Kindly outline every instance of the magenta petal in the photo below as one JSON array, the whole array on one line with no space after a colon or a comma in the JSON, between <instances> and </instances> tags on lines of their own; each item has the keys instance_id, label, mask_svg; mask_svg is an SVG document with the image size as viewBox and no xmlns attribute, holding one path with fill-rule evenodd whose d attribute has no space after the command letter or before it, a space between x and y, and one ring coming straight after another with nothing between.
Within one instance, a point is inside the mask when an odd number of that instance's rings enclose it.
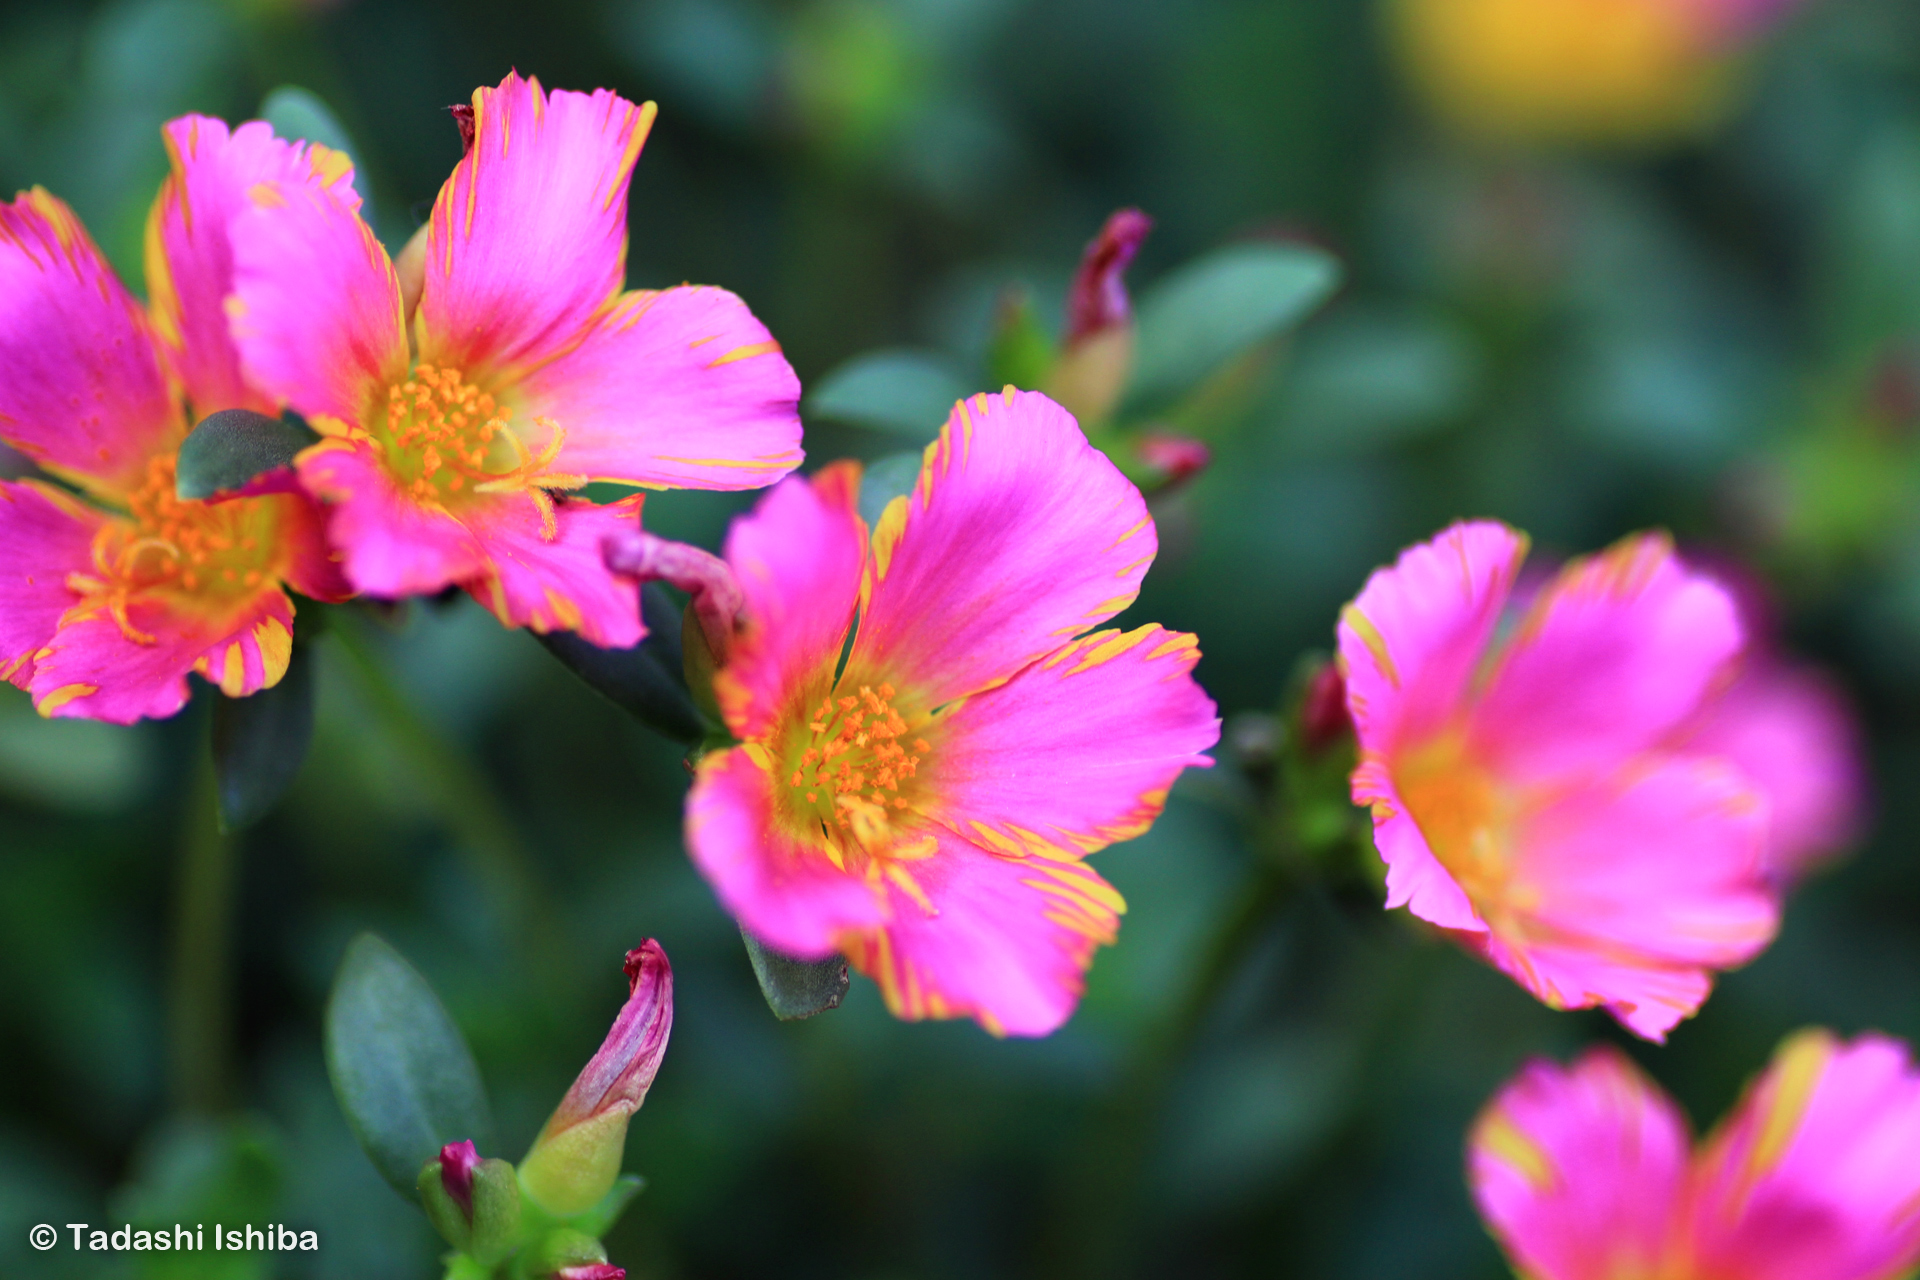
<instances>
[{"instance_id":1,"label":"magenta petal","mask_svg":"<svg viewBox=\"0 0 1920 1280\"><path fill-rule=\"evenodd\" d=\"M328 537L341 556L345 577L357 591L385 598L432 593L483 574L487 564L484 550L474 532L446 511L424 508L399 491L369 445L330 440L302 453L297 463L302 483L328 506Z\"/></svg>"},{"instance_id":2,"label":"magenta petal","mask_svg":"<svg viewBox=\"0 0 1920 1280\"><path fill-rule=\"evenodd\" d=\"M92 571L91 544L102 518L57 489L28 482L0 482L0 677L26 689L34 673L36 656L54 635L62 615L76 603L76 595L65 586L68 573Z\"/></svg>"},{"instance_id":3,"label":"magenta petal","mask_svg":"<svg viewBox=\"0 0 1920 1280\"><path fill-rule=\"evenodd\" d=\"M1701 1274L1755 1280L1895 1280L1920 1265L1920 1077L1905 1044L1873 1034L1843 1045L1826 1032L1808 1032L1789 1039L1710 1144L1703 1159L1692 1233Z\"/></svg>"},{"instance_id":4,"label":"magenta petal","mask_svg":"<svg viewBox=\"0 0 1920 1280\"><path fill-rule=\"evenodd\" d=\"M1745 638L1731 593L1710 577L1688 570L1663 534L1629 538L1609 551L1569 564L1536 600L1504 654L1474 715L1472 734L1478 752L1509 780L1544 779L1574 771L1608 767L1636 752L1649 749L1691 717L1718 683L1727 679Z\"/></svg>"},{"instance_id":5,"label":"magenta petal","mask_svg":"<svg viewBox=\"0 0 1920 1280\"><path fill-rule=\"evenodd\" d=\"M430 217L420 317L422 362L512 378L571 349L593 320L618 297L624 278L628 181L655 114L651 103L638 107L610 91L545 93L538 81L512 73L496 88L480 88L472 95L475 134L470 148L442 187Z\"/></svg>"},{"instance_id":6,"label":"magenta petal","mask_svg":"<svg viewBox=\"0 0 1920 1280\"><path fill-rule=\"evenodd\" d=\"M1104 622L1132 602L1158 547L1154 525L1139 491L1084 437L1071 416L1043 394L1011 391L962 401L926 455L916 488L890 514L876 529L872 591L850 660L866 669L895 672L935 705L994 686L1072 638Z\"/></svg>"},{"instance_id":7,"label":"magenta petal","mask_svg":"<svg viewBox=\"0 0 1920 1280\"><path fill-rule=\"evenodd\" d=\"M146 314L123 286L67 205L37 188L0 207L0 439L44 466L110 491L138 487L152 453L175 444L185 429L167 386Z\"/></svg>"},{"instance_id":8,"label":"magenta petal","mask_svg":"<svg viewBox=\"0 0 1920 1280\"><path fill-rule=\"evenodd\" d=\"M619 1110L630 1114L641 1107L666 1051L673 1020L673 977L665 952L656 941L649 939L628 954L626 965L631 992L600 1048L584 1068L547 1123L545 1135L551 1135L609 1111Z\"/></svg>"},{"instance_id":9,"label":"magenta petal","mask_svg":"<svg viewBox=\"0 0 1920 1280\"><path fill-rule=\"evenodd\" d=\"M941 799L937 817L968 839L1000 850L1056 857L1076 856L1143 833L1159 814L1172 783L1184 768L1212 764L1203 752L1217 743L1220 723L1215 706L1189 674L1199 657L1196 638L1149 625L1129 633L1103 632L1081 639L1018 674L1009 682L969 700L940 724L941 748L932 758L926 786Z\"/></svg>"},{"instance_id":10,"label":"magenta petal","mask_svg":"<svg viewBox=\"0 0 1920 1280\"><path fill-rule=\"evenodd\" d=\"M778 485L748 515L735 520L726 539L726 557L745 596L745 627L715 688L729 726L743 738L767 734L783 707L813 680L829 681L854 616L867 550L867 529L854 508L859 480L857 468L837 463L810 480L791 478Z\"/></svg>"},{"instance_id":11,"label":"magenta petal","mask_svg":"<svg viewBox=\"0 0 1920 1280\"><path fill-rule=\"evenodd\" d=\"M1518 1271L1541 1280L1617 1280L1621 1277L1684 1274L1661 1269L1673 1244L1689 1161L1687 1128L1676 1107L1640 1071L1613 1049L1591 1050L1570 1068L1535 1060L1503 1089L1477 1120L1468 1143L1468 1172L1480 1213Z\"/></svg>"},{"instance_id":12,"label":"magenta petal","mask_svg":"<svg viewBox=\"0 0 1920 1280\"><path fill-rule=\"evenodd\" d=\"M774 822L772 779L743 747L708 755L702 762L687 805L686 839L694 861L728 910L749 933L777 951L813 960L832 954L848 931L873 927L886 919L885 899L860 878L835 868L821 849L802 845L783 834Z\"/></svg>"},{"instance_id":13,"label":"magenta petal","mask_svg":"<svg viewBox=\"0 0 1920 1280\"><path fill-rule=\"evenodd\" d=\"M629 293L586 332L578 345L527 375L519 385L527 416L549 416L567 433L555 466L565 472L649 486L734 490L764 487L786 475L802 461L798 379L768 331L735 295L716 288L684 286L663 291Z\"/></svg>"},{"instance_id":14,"label":"magenta petal","mask_svg":"<svg viewBox=\"0 0 1920 1280\"><path fill-rule=\"evenodd\" d=\"M1460 884L1438 860L1424 834L1401 800L1384 763L1366 759L1355 770L1351 777L1352 801L1372 809L1374 845L1386 867L1387 909L1406 906L1415 915L1442 928L1472 932L1482 931L1487 927Z\"/></svg>"},{"instance_id":15,"label":"magenta petal","mask_svg":"<svg viewBox=\"0 0 1920 1280\"><path fill-rule=\"evenodd\" d=\"M639 590L634 582L610 572L602 550L607 539L638 526L638 499L607 505L563 498L555 503L556 535L546 539L538 509L526 495L503 495L476 506L461 516L483 547L486 563L480 574L460 583L507 627L528 627L537 632L572 631L603 648L628 648L646 635L639 618Z\"/></svg>"}]
</instances>

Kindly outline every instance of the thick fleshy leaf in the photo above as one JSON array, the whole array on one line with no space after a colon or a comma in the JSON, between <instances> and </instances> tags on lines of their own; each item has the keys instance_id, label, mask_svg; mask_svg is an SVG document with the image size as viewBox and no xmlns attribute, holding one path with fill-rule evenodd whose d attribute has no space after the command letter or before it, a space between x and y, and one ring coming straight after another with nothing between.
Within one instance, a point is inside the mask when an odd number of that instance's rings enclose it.
<instances>
[{"instance_id":1,"label":"thick fleshy leaf","mask_svg":"<svg viewBox=\"0 0 1920 1280\"><path fill-rule=\"evenodd\" d=\"M971 390L964 379L939 355L909 350L891 349L865 353L837 367L816 382L805 402L809 415L902 434L924 442L933 440L955 403Z\"/></svg>"},{"instance_id":2,"label":"thick fleshy leaf","mask_svg":"<svg viewBox=\"0 0 1920 1280\"><path fill-rule=\"evenodd\" d=\"M277 471L285 472L288 483L293 483L293 465L298 453L321 438L303 423L264 415L247 409L227 409L209 415L194 428L180 448L176 466L176 493L182 499L203 500L247 490Z\"/></svg>"},{"instance_id":3,"label":"thick fleshy leaf","mask_svg":"<svg viewBox=\"0 0 1920 1280\"><path fill-rule=\"evenodd\" d=\"M281 682L245 698L217 698L213 711L211 739L221 823L228 831L243 829L267 814L291 785L301 768L311 739L314 721L313 662L304 647L295 647Z\"/></svg>"},{"instance_id":4,"label":"thick fleshy leaf","mask_svg":"<svg viewBox=\"0 0 1920 1280\"><path fill-rule=\"evenodd\" d=\"M388 944L369 932L351 942L337 972L325 1017L325 1055L335 1094L355 1134L374 1165L403 1198L414 1201L419 1169L451 1142L471 1140L484 1149L491 1145L491 1117L482 1082L467 1043L424 978Z\"/></svg>"},{"instance_id":5,"label":"thick fleshy leaf","mask_svg":"<svg viewBox=\"0 0 1920 1280\"><path fill-rule=\"evenodd\" d=\"M1232 359L1297 324L1331 295L1343 275L1337 261L1322 251L1301 245L1246 244L1226 247L1188 265L1158 283L1142 297L1137 309L1138 336L1129 399L1144 401L1163 399L1188 389Z\"/></svg>"},{"instance_id":6,"label":"thick fleshy leaf","mask_svg":"<svg viewBox=\"0 0 1920 1280\"><path fill-rule=\"evenodd\" d=\"M780 1020L805 1019L838 1007L849 988L849 970L846 958L836 955L820 960L795 959L773 950L743 930L742 937L753 971L769 1007Z\"/></svg>"},{"instance_id":7,"label":"thick fleshy leaf","mask_svg":"<svg viewBox=\"0 0 1920 1280\"><path fill-rule=\"evenodd\" d=\"M642 612L648 635L639 645L624 649L604 649L571 632L536 633L544 646L588 686L644 724L677 742L696 743L704 736L705 726L682 677L681 611L657 583L649 583L641 588Z\"/></svg>"}]
</instances>

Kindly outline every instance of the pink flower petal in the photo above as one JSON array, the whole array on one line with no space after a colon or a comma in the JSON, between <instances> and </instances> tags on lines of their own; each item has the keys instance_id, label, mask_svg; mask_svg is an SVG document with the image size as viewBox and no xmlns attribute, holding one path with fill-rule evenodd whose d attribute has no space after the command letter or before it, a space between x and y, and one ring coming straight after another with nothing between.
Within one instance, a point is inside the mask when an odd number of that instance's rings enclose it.
<instances>
[{"instance_id":1,"label":"pink flower petal","mask_svg":"<svg viewBox=\"0 0 1920 1280\"><path fill-rule=\"evenodd\" d=\"M1575 787L1521 818L1514 834L1510 880L1499 890L1484 943L1490 958L1551 1006L1564 1009L1604 1005L1635 1033L1657 1041L1706 997L1711 972L1747 962L1770 942L1778 925L1779 905L1763 876L1765 805L1740 776L1715 762L1683 757L1649 757L1617 779Z\"/></svg>"},{"instance_id":2,"label":"pink flower petal","mask_svg":"<svg viewBox=\"0 0 1920 1280\"><path fill-rule=\"evenodd\" d=\"M1082 861L996 855L937 826L937 848L930 856L901 864L915 891L890 883L891 919L879 928L842 939L849 961L877 982L891 1012L904 1019L971 1017L996 1034L1043 1036L1057 1029L1072 1013L1084 988L1084 974L1097 947L1113 943L1125 905L1119 894Z\"/></svg>"},{"instance_id":3,"label":"pink flower petal","mask_svg":"<svg viewBox=\"0 0 1920 1280\"><path fill-rule=\"evenodd\" d=\"M802 460L798 380L770 334L738 298L722 289L684 286L659 292L630 292L575 340L579 344L526 376L520 385L527 416L548 415L567 433L554 466L565 472L650 486L733 490L764 487L792 471Z\"/></svg>"},{"instance_id":4,"label":"pink flower petal","mask_svg":"<svg viewBox=\"0 0 1920 1280\"><path fill-rule=\"evenodd\" d=\"M887 917L884 896L859 877L836 868L820 848L799 843L776 827L773 810L773 780L746 748L734 748L703 758L687 806L686 839L692 858L728 910L749 933L776 950L801 958L821 959L834 952L846 931L875 927Z\"/></svg>"},{"instance_id":5,"label":"pink flower petal","mask_svg":"<svg viewBox=\"0 0 1920 1280\"><path fill-rule=\"evenodd\" d=\"M1686 568L1664 535L1646 534L1625 540L1607 552L1569 563L1534 603L1504 653L1473 716L1473 750L1510 780L1543 779L1581 770L1605 769L1671 734L1730 673L1745 638L1734 599L1716 580Z\"/></svg>"},{"instance_id":6,"label":"pink flower petal","mask_svg":"<svg viewBox=\"0 0 1920 1280\"><path fill-rule=\"evenodd\" d=\"M633 581L612 574L605 565L602 548L606 538L637 526L640 512L639 497L605 506L578 499L561 499L555 502L556 537L545 539L539 514L530 498L507 494L462 515L486 553L487 567L476 577L460 583L507 627L528 627L537 632L572 631L603 648L628 648L646 635L639 617L638 588Z\"/></svg>"},{"instance_id":7,"label":"pink flower petal","mask_svg":"<svg viewBox=\"0 0 1920 1280\"><path fill-rule=\"evenodd\" d=\"M316 600L336 602L349 598L356 592L344 573L341 555L332 548L327 539L327 514L323 506L302 492L287 495L278 515L277 529L287 548L288 560L282 575L285 583L300 593Z\"/></svg>"},{"instance_id":8,"label":"pink flower petal","mask_svg":"<svg viewBox=\"0 0 1920 1280\"><path fill-rule=\"evenodd\" d=\"M135 597L128 611L133 626L153 637L151 644L130 639L104 610L61 626L36 667L29 689L42 715L84 717L126 724L145 717L164 718L178 712L188 698L187 673L198 670L230 697L242 697L274 684L285 674L291 651L293 605L277 586L268 586L237 610L213 617L149 595Z\"/></svg>"},{"instance_id":9,"label":"pink flower petal","mask_svg":"<svg viewBox=\"0 0 1920 1280\"><path fill-rule=\"evenodd\" d=\"M615 301L623 285L628 181L655 114L651 103L638 107L610 91L545 93L537 81L513 73L494 88L473 92L474 135L471 147L441 189L431 215L419 316L423 362L512 378L571 349L595 318Z\"/></svg>"},{"instance_id":10,"label":"pink flower petal","mask_svg":"<svg viewBox=\"0 0 1920 1280\"><path fill-rule=\"evenodd\" d=\"M231 221L234 294L227 303L231 334L248 380L276 399L286 402L321 427L337 430L359 425L377 389L405 373L408 361L398 280L382 246L357 214L359 199L344 179L325 186L311 174L255 181ZM315 167L325 172L324 158L311 158Z\"/></svg>"},{"instance_id":11,"label":"pink flower petal","mask_svg":"<svg viewBox=\"0 0 1920 1280\"><path fill-rule=\"evenodd\" d=\"M1819 670L1759 654L1730 689L1712 703L1698 729L1684 739L1687 751L1727 758L1767 797L1769 813L1768 863L1771 876L1782 886L1797 880L1816 863L1846 848L1861 835L1865 819L1865 772L1854 714L1840 690Z\"/></svg>"},{"instance_id":12,"label":"pink flower petal","mask_svg":"<svg viewBox=\"0 0 1920 1280\"><path fill-rule=\"evenodd\" d=\"M1738 1276L1743 1280L1895 1280L1920 1264L1920 1075L1905 1045L1881 1035L1867 1035L1845 1045L1821 1030L1790 1038L1703 1152L1692 1226L1700 1274Z\"/></svg>"},{"instance_id":13,"label":"pink flower petal","mask_svg":"<svg viewBox=\"0 0 1920 1280\"><path fill-rule=\"evenodd\" d=\"M248 191L258 182L309 184L327 192L349 210L358 208L348 157L323 147L292 144L275 137L269 124L256 120L232 130L221 120L191 114L168 123L162 131L172 168L154 203L149 219L147 273L155 326L197 418L219 409L244 408L270 414L278 411L273 399L246 384L230 334L225 301L234 290L234 261L228 226L248 204Z\"/></svg>"},{"instance_id":14,"label":"pink flower petal","mask_svg":"<svg viewBox=\"0 0 1920 1280\"><path fill-rule=\"evenodd\" d=\"M333 439L304 451L296 462L302 482L310 492L328 504L328 537L340 556L345 577L357 591L384 598L436 592L452 584L477 577L487 569L486 552L473 531L446 510L425 508L398 490L369 445ZM499 503L526 500L501 496Z\"/></svg>"},{"instance_id":15,"label":"pink flower petal","mask_svg":"<svg viewBox=\"0 0 1920 1280\"><path fill-rule=\"evenodd\" d=\"M1139 491L1085 439L1072 417L1042 394L1010 391L1002 395L980 395L960 403L927 454L915 490L890 508L876 528L871 600L857 634L851 661L912 682L932 706L994 686L1070 639L1105 621L1132 602L1158 546L1154 526Z\"/></svg>"},{"instance_id":16,"label":"pink flower petal","mask_svg":"<svg viewBox=\"0 0 1920 1280\"><path fill-rule=\"evenodd\" d=\"M836 463L809 480L791 478L778 485L746 516L733 521L724 550L746 599L745 627L716 683L716 695L729 725L742 739L768 734L778 713L790 703L809 705L826 692L852 622L867 551L867 529L854 508L859 481L857 465Z\"/></svg>"},{"instance_id":17,"label":"pink flower petal","mask_svg":"<svg viewBox=\"0 0 1920 1280\"><path fill-rule=\"evenodd\" d=\"M75 596L65 585L68 573L92 570L91 543L102 518L59 490L33 482L0 482L0 677L26 689L33 675L36 655L55 634L61 616L75 603Z\"/></svg>"},{"instance_id":18,"label":"pink flower petal","mask_svg":"<svg viewBox=\"0 0 1920 1280\"><path fill-rule=\"evenodd\" d=\"M1217 743L1220 725L1215 706L1189 674L1199 657L1196 638L1148 625L1131 632L1103 631L1084 638L1020 672L1011 681L969 700L939 724L940 748L930 756L925 784L939 805L933 816L970 840L1000 851L1057 859L1075 857L1143 833L1161 812L1169 786L1184 768L1212 764L1202 752Z\"/></svg>"},{"instance_id":19,"label":"pink flower petal","mask_svg":"<svg viewBox=\"0 0 1920 1280\"><path fill-rule=\"evenodd\" d=\"M1518 1271L1542 1280L1617 1280L1621 1277L1677 1274L1661 1269L1673 1244L1689 1158L1685 1120L1659 1089L1617 1051L1598 1048L1567 1069L1536 1060L1511 1081L1478 1118L1468 1141L1468 1173L1480 1212Z\"/></svg>"},{"instance_id":20,"label":"pink flower petal","mask_svg":"<svg viewBox=\"0 0 1920 1280\"><path fill-rule=\"evenodd\" d=\"M45 467L113 493L139 485L151 454L177 443L185 428L165 381L146 314L123 287L70 208L37 187L0 208L0 439Z\"/></svg>"},{"instance_id":21,"label":"pink flower petal","mask_svg":"<svg viewBox=\"0 0 1920 1280\"><path fill-rule=\"evenodd\" d=\"M1462 887L1436 857L1428 841L1398 795L1387 767L1379 760L1363 760L1351 777L1353 802L1372 809L1374 845L1386 867L1387 910L1405 906L1418 917L1446 929L1479 933L1487 927Z\"/></svg>"}]
</instances>

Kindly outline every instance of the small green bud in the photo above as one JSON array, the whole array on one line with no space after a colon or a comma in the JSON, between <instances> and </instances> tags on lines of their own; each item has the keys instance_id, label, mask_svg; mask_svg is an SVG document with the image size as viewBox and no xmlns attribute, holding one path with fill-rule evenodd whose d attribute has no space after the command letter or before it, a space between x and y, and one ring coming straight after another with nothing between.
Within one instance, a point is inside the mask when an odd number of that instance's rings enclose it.
<instances>
[{"instance_id":1,"label":"small green bud","mask_svg":"<svg viewBox=\"0 0 1920 1280\"><path fill-rule=\"evenodd\" d=\"M568 1228L560 1228L551 1232L535 1246L525 1267L525 1274L535 1280L552 1280L572 1274L591 1273L590 1268L607 1266L608 1255L599 1241L581 1232Z\"/></svg>"},{"instance_id":2,"label":"small green bud","mask_svg":"<svg viewBox=\"0 0 1920 1280\"><path fill-rule=\"evenodd\" d=\"M428 1161L418 1179L420 1198L430 1220L450 1245L489 1268L510 1256L518 1242L521 1219L521 1200L518 1180L512 1164L500 1159L481 1160L471 1141L447 1145L437 1159Z\"/></svg>"}]
</instances>

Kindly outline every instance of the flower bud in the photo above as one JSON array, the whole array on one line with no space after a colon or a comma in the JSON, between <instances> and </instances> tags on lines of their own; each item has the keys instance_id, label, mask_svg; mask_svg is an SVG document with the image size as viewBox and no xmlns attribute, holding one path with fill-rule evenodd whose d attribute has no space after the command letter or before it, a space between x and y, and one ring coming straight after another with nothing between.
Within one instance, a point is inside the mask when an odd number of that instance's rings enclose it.
<instances>
[{"instance_id":1,"label":"flower bud","mask_svg":"<svg viewBox=\"0 0 1920 1280\"><path fill-rule=\"evenodd\" d=\"M619 1174L629 1117L641 1106L666 1049L672 1022L672 978L667 956L651 938L625 957L631 993L603 1044L560 1103L520 1167L521 1186L542 1207L557 1217L567 1217L590 1210L607 1195Z\"/></svg>"},{"instance_id":2,"label":"flower bud","mask_svg":"<svg viewBox=\"0 0 1920 1280\"><path fill-rule=\"evenodd\" d=\"M608 537L603 544L603 556L609 571L642 582L661 580L691 595L691 609L714 658L724 666L745 602L744 593L727 562L700 548L662 538L640 529Z\"/></svg>"},{"instance_id":3,"label":"flower bud","mask_svg":"<svg viewBox=\"0 0 1920 1280\"><path fill-rule=\"evenodd\" d=\"M1298 730L1303 747L1312 755L1319 755L1354 730L1347 703L1345 682L1336 662L1327 661L1309 677L1302 695L1298 713Z\"/></svg>"},{"instance_id":4,"label":"flower bud","mask_svg":"<svg viewBox=\"0 0 1920 1280\"><path fill-rule=\"evenodd\" d=\"M1211 451L1205 443L1194 438L1170 432L1156 430L1143 433L1136 443L1136 457L1154 474L1147 479L1156 481L1151 490L1156 496L1165 494L1181 486L1202 472L1211 462Z\"/></svg>"},{"instance_id":5,"label":"flower bud","mask_svg":"<svg viewBox=\"0 0 1920 1280\"><path fill-rule=\"evenodd\" d=\"M423 1165L418 1182L420 1198L430 1220L449 1244L489 1267L509 1256L516 1244L520 1227L521 1207L518 1183L512 1165L501 1159L481 1160L472 1141L445 1145L439 1157Z\"/></svg>"},{"instance_id":6,"label":"flower bud","mask_svg":"<svg viewBox=\"0 0 1920 1280\"><path fill-rule=\"evenodd\" d=\"M1131 303L1124 284L1124 274L1153 225L1151 219L1137 209L1123 209L1112 215L1085 253L1069 291L1064 352L1050 374L1045 390L1086 425L1104 422L1118 402L1132 369L1134 337Z\"/></svg>"},{"instance_id":7,"label":"flower bud","mask_svg":"<svg viewBox=\"0 0 1920 1280\"><path fill-rule=\"evenodd\" d=\"M576 1230L562 1228L551 1233L538 1244L524 1272L534 1280L624 1280L625 1270L608 1263L606 1252L600 1242Z\"/></svg>"}]
</instances>

